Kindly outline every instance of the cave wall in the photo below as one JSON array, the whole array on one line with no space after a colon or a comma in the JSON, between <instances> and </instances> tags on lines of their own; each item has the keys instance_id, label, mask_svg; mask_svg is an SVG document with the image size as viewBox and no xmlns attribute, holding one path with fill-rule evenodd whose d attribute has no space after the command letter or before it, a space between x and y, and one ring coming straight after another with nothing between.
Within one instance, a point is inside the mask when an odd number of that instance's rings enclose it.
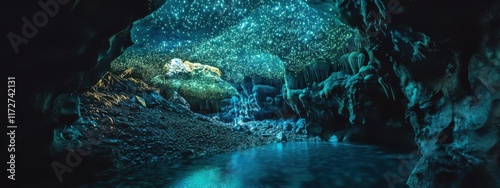
<instances>
[{"instance_id":1,"label":"cave wall","mask_svg":"<svg viewBox=\"0 0 500 188\"><path fill-rule=\"evenodd\" d=\"M341 0L308 3L319 12L316 16L324 21L331 18L322 5L336 6L344 23L359 30L360 37L351 34L352 30L348 29L338 31L343 45L326 51L335 51L337 59L331 57L318 60L321 64L308 63L307 55L300 59L300 69L285 67L282 98L292 111L311 122L306 130L311 134L328 138L336 131L349 127L364 127L363 129L351 128L356 131L336 135L336 139L353 138L358 134L363 138L376 135L375 131L391 126L413 134L422 157L406 182L401 182L413 187L463 186L478 185L485 187L499 186L499 127L500 117L499 104L500 60L498 3L492 0L484 0L479 3L465 0L436 2L429 0L414 1L378 0L365 1L357 0ZM48 146L52 140L52 129L78 118L78 92L89 89L109 68L110 62L132 44L130 36L132 22L147 15L161 5L163 1L77 1L49 0L40 2L49 3L52 9L50 13L36 1L6 1L1 11L6 30L2 29L2 34L8 37L1 43L9 69L2 70L5 74L17 77L18 116L20 148L26 148L21 158L22 169L29 173L31 169L47 169L50 177L53 173L48 162ZM281 52L276 54L283 59L293 57ZM32 19L40 11L48 17L36 17L37 21ZM183 38L185 33L177 33L169 36ZM213 43L205 43L200 46L210 48ZM35 170L25 178L41 173ZM152 21L147 19L138 25L147 24ZM406 131L404 126L411 126L412 131ZM135 42L147 39L134 37ZM320 29L323 33L333 29ZM328 38L333 43L339 40ZM132 30L140 35L140 30Z\"/></svg>"},{"instance_id":2,"label":"cave wall","mask_svg":"<svg viewBox=\"0 0 500 188\"><path fill-rule=\"evenodd\" d=\"M147 15L161 5L165 1L99 1L95 0L83 1L61 0L23 0L21 1L10 1L2 3L2 36L6 36L2 42L2 49L6 68L2 69L3 74L16 78L16 108L17 142L17 183L28 183L34 178L49 181L55 177L51 166L49 146L52 141L54 128L72 122L79 117L79 94L83 91L87 90L97 82L109 68L111 61L123 52L132 42L129 34L132 22Z\"/></svg>"},{"instance_id":3,"label":"cave wall","mask_svg":"<svg viewBox=\"0 0 500 188\"><path fill-rule=\"evenodd\" d=\"M383 72L396 79L398 86L404 97L401 101L406 107L406 119L413 128L421 157L405 183L406 178L395 178L390 180L391 185L405 184L411 187L498 187L499 136L498 107L498 61L496 53L498 38L498 3L493 1L474 2L470 1L375 1L337 1L345 22L357 28L368 37L371 43L376 46L373 51L374 57L382 63L379 72Z\"/></svg>"}]
</instances>

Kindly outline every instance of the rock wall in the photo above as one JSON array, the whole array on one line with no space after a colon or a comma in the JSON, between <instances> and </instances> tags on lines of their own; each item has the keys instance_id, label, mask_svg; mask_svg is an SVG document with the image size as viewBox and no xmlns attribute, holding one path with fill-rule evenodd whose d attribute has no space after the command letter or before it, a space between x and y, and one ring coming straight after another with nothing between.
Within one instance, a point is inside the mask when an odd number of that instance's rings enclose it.
<instances>
[{"instance_id":1,"label":"rock wall","mask_svg":"<svg viewBox=\"0 0 500 188\"><path fill-rule=\"evenodd\" d=\"M404 184L413 187L496 187L500 185L498 173L499 151L498 92L499 70L496 52L498 37L498 3L491 1L476 3L469 1L382 1L338 1L345 22L360 29L376 47L373 51L374 57L381 62L381 69L388 74L396 77L399 84L395 89L400 90L405 98L401 101L406 107L406 119L413 128L421 157L411 173L388 181L393 186Z\"/></svg>"},{"instance_id":2,"label":"rock wall","mask_svg":"<svg viewBox=\"0 0 500 188\"><path fill-rule=\"evenodd\" d=\"M49 146L53 139L53 129L76 120L80 114L79 108L80 104L79 94L93 86L109 68L111 61L122 53L124 49L132 44L130 36L131 23L136 20L145 16L158 7L164 1L90 1L50 0L46 1L22 0L5 2L2 6L2 22L4 26L1 30L2 36L7 36L1 43L6 68L2 69L3 75L16 77L16 118L18 142L17 162L18 166L17 183L30 182L32 178L54 177L49 154Z\"/></svg>"}]
</instances>

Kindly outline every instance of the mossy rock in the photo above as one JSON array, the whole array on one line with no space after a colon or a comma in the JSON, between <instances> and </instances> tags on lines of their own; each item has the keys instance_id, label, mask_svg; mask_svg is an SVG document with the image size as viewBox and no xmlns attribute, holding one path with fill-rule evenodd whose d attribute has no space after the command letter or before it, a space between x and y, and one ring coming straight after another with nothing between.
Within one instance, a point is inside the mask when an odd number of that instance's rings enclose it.
<instances>
[{"instance_id":1,"label":"mossy rock","mask_svg":"<svg viewBox=\"0 0 500 188\"><path fill-rule=\"evenodd\" d=\"M221 79L222 73L219 69L215 67L187 61L182 61L182 64L178 64L180 59L173 59L163 67L163 74L155 76L151 81L155 87L160 88L168 99L168 93L173 93L173 91L177 91L181 95L189 101L192 99L203 100L219 100L233 96L238 94L237 90L229 83Z\"/></svg>"}]
</instances>

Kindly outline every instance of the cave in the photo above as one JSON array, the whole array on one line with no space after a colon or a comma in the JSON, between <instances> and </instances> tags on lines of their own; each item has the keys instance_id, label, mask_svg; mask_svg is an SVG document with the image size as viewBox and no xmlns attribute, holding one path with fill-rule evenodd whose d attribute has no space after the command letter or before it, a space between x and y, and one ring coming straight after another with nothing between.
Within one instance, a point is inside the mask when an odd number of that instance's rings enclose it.
<instances>
[{"instance_id":1,"label":"cave","mask_svg":"<svg viewBox=\"0 0 500 188\"><path fill-rule=\"evenodd\" d=\"M468 0L239 0L19 0L4 2L2 6L2 48L4 89L7 93L3 137L4 181L7 187L248 187L475 187L494 188L500 186L500 2L493 0L472 1Z\"/></svg>"}]
</instances>

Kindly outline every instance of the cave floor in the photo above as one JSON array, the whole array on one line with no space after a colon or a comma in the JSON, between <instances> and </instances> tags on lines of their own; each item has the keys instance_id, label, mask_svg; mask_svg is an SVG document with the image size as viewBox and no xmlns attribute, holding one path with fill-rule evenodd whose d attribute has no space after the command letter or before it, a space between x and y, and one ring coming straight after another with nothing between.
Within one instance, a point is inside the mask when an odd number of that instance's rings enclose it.
<instances>
[{"instance_id":1,"label":"cave floor","mask_svg":"<svg viewBox=\"0 0 500 188\"><path fill-rule=\"evenodd\" d=\"M82 174L88 175L93 174L90 179L102 179L113 175L118 172L140 165L150 164L158 161L169 162L198 158L215 154L239 150L271 143L298 141L318 141L319 137L309 137L305 135L283 130L269 126L259 129L252 130L239 128L237 129L229 123L220 122L214 118L192 112L180 104L162 98L155 89L140 81L133 78L123 78L108 73L91 91L84 93L81 97L81 118L72 124L57 128L53 145L55 158L63 158L67 152L67 148L75 148L85 144L87 148L92 148L91 153L84 157L85 164L78 168L83 173L71 173L80 180ZM274 136L278 132L282 132L284 139ZM80 184L79 180L70 180ZM66 148L58 150L56 148Z\"/></svg>"}]
</instances>

